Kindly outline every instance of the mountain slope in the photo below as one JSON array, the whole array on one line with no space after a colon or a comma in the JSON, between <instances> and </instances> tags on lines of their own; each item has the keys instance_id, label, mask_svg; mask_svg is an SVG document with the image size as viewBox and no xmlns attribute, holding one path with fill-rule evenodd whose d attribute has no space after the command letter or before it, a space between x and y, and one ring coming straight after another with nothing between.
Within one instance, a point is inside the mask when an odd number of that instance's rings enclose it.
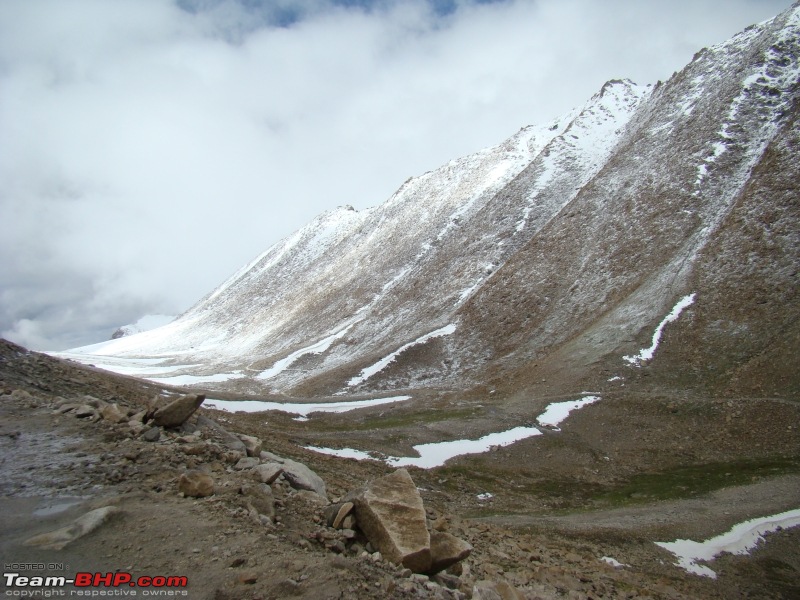
<instances>
[{"instance_id":1,"label":"mountain slope","mask_svg":"<svg viewBox=\"0 0 800 600\"><path fill-rule=\"evenodd\" d=\"M512 398L538 393L556 394L647 379L647 385L686 385L728 394L768 384L770 395L797 392L800 382L791 364L797 348L798 197L797 134L800 9L796 6L773 20L750 28L724 44L699 52L688 66L665 83L641 88L628 81L610 81L583 107L545 126L524 128L506 142L411 179L381 206L359 212L347 207L328 212L257 258L174 322L160 329L74 351L71 356L116 368L138 359L138 373L178 384L195 383L243 392L324 395L405 388L483 389L486 384ZM662 342L652 362L631 364L622 359L648 346L654 330L680 299L692 294L694 303L664 329Z\"/></svg>"}]
</instances>

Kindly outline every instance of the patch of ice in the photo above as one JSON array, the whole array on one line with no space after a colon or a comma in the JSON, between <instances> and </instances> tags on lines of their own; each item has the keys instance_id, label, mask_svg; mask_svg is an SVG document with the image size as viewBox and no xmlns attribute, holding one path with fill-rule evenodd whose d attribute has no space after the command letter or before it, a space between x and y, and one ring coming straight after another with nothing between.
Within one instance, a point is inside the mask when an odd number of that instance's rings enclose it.
<instances>
[{"instance_id":1,"label":"patch of ice","mask_svg":"<svg viewBox=\"0 0 800 600\"><path fill-rule=\"evenodd\" d=\"M477 499L480 501L487 501L493 498L493 494L486 492L477 495Z\"/></svg>"},{"instance_id":2,"label":"patch of ice","mask_svg":"<svg viewBox=\"0 0 800 600\"><path fill-rule=\"evenodd\" d=\"M558 402L552 403L548 405L543 413L537 418L537 422L543 426L556 427L562 423L572 411L601 400L600 396L588 396L578 400Z\"/></svg>"},{"instance_id":3,"label":"patch of ice","mask_svg":"<svg viewBox=\"0 0 800 600\"><path fill-rule=\"evenodd\" d=\"M771 516L757 518L738 524L725 533L702 542L683 539L679 539L673 542L655 542L660 546L674 554L678 559L676 565L694 574L716 578L716 573L707 566L698 564L698 561L711 561L720 554L726 552L738 555L747 554L763 540L763 536L767 533L800 525L800 508Z\"/></svg>"},{"instance_id":4,"label":"patch of ice","mask_svg":"<svg viewBox=\"0 0 800 600\"><path fill-rule=\"evenodd\" d=\"M664 327L669 323L676 321L683 310L694 303L696 296L695 292L680 299L667 316L660 322L655 331L652 338L652 342L650 347L642 350L636 355L623 357L624 360L633 365L638 367L644 362L651 360L660 342Z\"/></svg>"},{"instance_id":5,"label":"patch of ice","mask_svg":"<svg viewBox=\"0 0 800 600\"><path fill-rule=\"evenodd\" d=\"M214 399L210 399L205 402L205 406L231 412L262 412L274 410L306 417L315 412L321 412L340 413L358 409L409 400L412 396L395 396L391 397L354 401L321 403L288 403L247 400L234 401Z\"/></svg>"},{"instance_id":6,"label":"patch of ice","mask_svg":"<svg viewBox=\"0 0 800 600\"><path fill-rule=\"evenodd\" d=\"M450 324L446 326L426 334L415 340L404 345L399 349L370 366L361 371L359 375L350 379L347 384L350 387L360 384L385 368L394 361L396 357L406 350L416 345L421 345L434 338L450 335L456 331L456 324Z\"/></svg>"}]
</instances>

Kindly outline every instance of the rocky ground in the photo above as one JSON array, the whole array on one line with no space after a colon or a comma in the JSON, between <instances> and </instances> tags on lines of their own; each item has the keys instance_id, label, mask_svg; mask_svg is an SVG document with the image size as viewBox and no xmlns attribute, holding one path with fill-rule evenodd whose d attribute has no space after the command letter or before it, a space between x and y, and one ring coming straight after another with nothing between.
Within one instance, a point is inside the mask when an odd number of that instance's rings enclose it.
<instances>
[{"instance_id":1,"label":"rocky ground","mask_svg":"<svg viewBox=\"0 0 800 600\"><path fill-rule=\"evenodd\" d=\"M281 414L229 414L201 407L176 426L163 409L182 392L29 352L0 341L0 548L6 573L71 577L76 572L128 572L135 576L187 576L188 588L149 590L197 599L336 598L800 598L800 527L777 532L749 556L724 556L714 561L717 580L691 575L673 565L673 556L652 543L683 537L706 539L743 520L800 506L798 405L754 398L735 405L654 395L647 403L628 396L609 396L595 412L578 413L562 431L430 470L408 469L414 485L404 506L421 520L427 535L447 534L472 549L468 556L434 575L428 562L396 564L398 558L379 551L365 521L329 524L341 506L395 471L384 463L338 459L302 449L306 443L402 450L429 437L477 434L504 420L516 421L541 408L494 404L433 394L420 406L335 415L298 423ZM6 586L6 594L22 589Z\"/></svg>"}]
</instances>

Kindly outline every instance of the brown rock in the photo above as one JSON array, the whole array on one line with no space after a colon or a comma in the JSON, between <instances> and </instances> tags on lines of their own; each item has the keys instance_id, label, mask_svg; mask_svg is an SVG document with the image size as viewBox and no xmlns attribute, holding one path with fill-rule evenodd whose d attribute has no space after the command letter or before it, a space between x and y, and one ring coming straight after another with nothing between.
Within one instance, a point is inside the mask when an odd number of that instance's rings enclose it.
<instances>
[{"instance_id":1,"label":"brown rock","mask_svg":"<svg viewBox=\"0 0 800 600\"><path fill-rule=\"evenodd\" d=\"M103 419L112 423L119 423L128 419L127 414L120 409L118 405L113 403L111 404L106 404L100 407L99 412Z\"/></svg>"},{"instance_id":2,"label":"brown rock","mask_svg":"<svg viewBox=\"0 0 800 600\"><path fill-rule=\"evenodd\" d=\"M205 399L205 395L201 394L197 395L192 394L183 396L156 410L153 417L154 425L164 427L178 427L183 423L198 409Z\"/></svg>"},{"instance_id":3,"label":"brown rock","mask_svg":"<svg viewBox=\"0 0 800 600\"><path fill-rule=\"evenodd\" d=\"M247 457L259 457L262 450L262 441L257 437L240 434L238 436L244 445L245 447Z\"/></svg>"},{"instance_id":4,"label":"brown rock","mask_svg":"<svg viewBox=\"0 0 800 600\"><path fill-rule=\"evenodd\" d=\"M350 513L354 509L354 504L351 502L344 502L340 507L332 522L332 527L336 529L340 529L344 520Z\"/></svg>"},{"instance_id":5,"label":"brown rock","mask_svg":"<svg viewBox=\"0 0 800 600\"><path fill-rule=\"evenodd\" d=\"M252 469L258 478L262 483L269 484L273 483L283 472L282 466L276 463L265 463L254 466Z\"/></svg>"},{"instance_id":6,"label":"brown rock","mask_svg":"<svg viewBox=\"0 0 800 600\"><path fill-rule=\"evenodd\" d=\"M363 488L350 494L346 500L352 500L358 525L372 544L389 561L400 564L417 573L423 573L430 570L431 563L430 536L426 527L426 515L422 500L412 479L406 469L399 469L393 473L372 482Z\"/></svg>"},{"instance_id":7,"label":"brown rock","mask_svg":"<svg viewBox=\"0 0 800 600\"><path fill-rule=\"evenodd\" d=\"M271 488L265 484L259 484L257 485L245 485L241 487L240 492L245 498L246 503L256 511L260 515L267 516L270 520L274 519L275 513L275 503Z\"/></svg>"},{"instance_id":8,"label":"brown rock","mask_svg":"<svg viewBox=\"0 0 800 600\"><path fill-rule=\"evenodd\" d=\"M473 549L471 545L465 541L451 534L434 530L430 535L431 561L430 573L436 573L445 569L463 560L469 556Z\"/></svg>"},{"instance_id":9,"label":"brown rock","mask_svg":"<svg viewBox=\"0 0 800 600\"><path fill-rule=\"evenodd\" d=\"M190 497L206 497L214 494L214 484L213 480L207 473L197 470L192 470L184 473L180 476L178 485L179 491Z\"/></svg>"}]
</instances>

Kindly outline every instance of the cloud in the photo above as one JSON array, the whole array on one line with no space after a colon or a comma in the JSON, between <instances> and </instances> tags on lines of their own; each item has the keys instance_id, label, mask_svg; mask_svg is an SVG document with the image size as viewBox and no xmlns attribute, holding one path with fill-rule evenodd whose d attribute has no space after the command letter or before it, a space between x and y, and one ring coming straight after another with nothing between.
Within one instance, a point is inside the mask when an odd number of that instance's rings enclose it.
<instances>
[{"instance_id":1,"label":"cloud","mask_svg":"<svg viewBox=\"0 0 800 600\"><path fill-rule=\"evenodd\" d=\"M4 0L0 5L0 250L0 333L39 349L57 349L107 338L116 328L149 313L180 313L250 259L321 212L345 203L363 208L381 203L408 177L503 140L524 125L544 121L586 101L607 79L626 76L643 83L667 78L704 45L720 42L750 23L770 17L789 6L787 1L731 0L723 8L713 0L648 3L632 0L444 1L276 0Z\"/></svg>"}]
</instances>

